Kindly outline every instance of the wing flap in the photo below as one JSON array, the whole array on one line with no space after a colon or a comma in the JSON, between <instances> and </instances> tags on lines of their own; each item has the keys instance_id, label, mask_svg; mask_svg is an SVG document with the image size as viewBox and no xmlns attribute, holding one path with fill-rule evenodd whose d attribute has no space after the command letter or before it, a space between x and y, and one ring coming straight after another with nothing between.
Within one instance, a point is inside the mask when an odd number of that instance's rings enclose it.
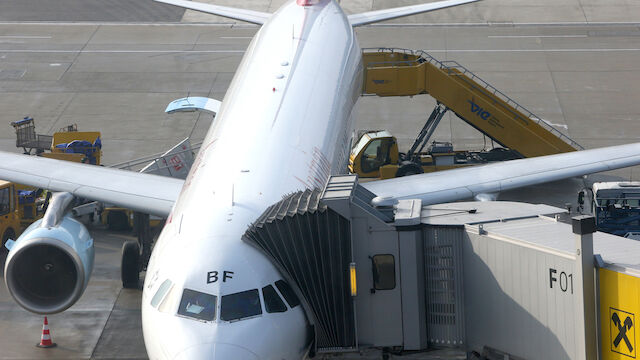
<instances>
[{"instance_id":1,"label":"wing flap","mask_svg":"<svg viewBox=\"0 0 640 360\"><path fill-rule=\"evenodd\" d=\"M363 183L360 184L378 196L374 201L374 205L392 205L397 199L419 198L425 205L466 199L484 193L492 193L584 175L632 166L640 164L640 143L631 144L532 158L516 160L479 166L437 172Z\"/></svg>"},{"instance_id":2,"label":"wing flap","mask_svg":"<svg viewBox=\"0 0 640 360\"><path fill-rule=\"evenodd\" d=\"M460 5L478 1L481 0L446 0L435 2L388 9L366 12L358 14L349 15L348 18L352 26L360 26L368 24L397 18L422 13L437 10Z\"/></svg>"},{"instance_id":3,"label":"wing flap","mask_svg":"<svg viewBox=\"0 0 640 360\"><path fill-rule=\"evenodd\" d=\"M154 1L193 10L238 20L261 25L265 23L272 14L252 10L229 7L182 0L154 0Z\"/></svg>"},{"instance_id":4,"label":"wing flap","mask_svg":"<svg viewBox=\"0 0 640 360\"><path fill-rule=\"evenodd\" d=\"M75 196L103 202L159 216L168 216L182 188L183 180L123 170L32 156L22 155L0 152L0 179L54 191L62 191L71 193Z\"/></svg>"}]
</instances>

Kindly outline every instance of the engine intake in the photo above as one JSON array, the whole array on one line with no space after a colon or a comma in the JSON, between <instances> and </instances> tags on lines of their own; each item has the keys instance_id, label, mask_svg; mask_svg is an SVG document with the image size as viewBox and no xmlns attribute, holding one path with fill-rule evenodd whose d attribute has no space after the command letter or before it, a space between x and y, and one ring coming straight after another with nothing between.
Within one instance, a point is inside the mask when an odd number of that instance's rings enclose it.
<instances>
[{"instance_id":1,"label":"engine intake","mask_svg":"<svg viewBox=\"0 0 640 360\"><path fill-rule=\"evenodd\" d=\"M84 225L67 215L62 217L58 217L56 221L48 222L47 217L32 224L12 246L7 258L5 266L5 281L9 291L18 304L27 310L40 314L54 314L65 310L71 306L80 298L88 283L93 266L94 256L93 240Z\"/></svg>"}]
</instances>

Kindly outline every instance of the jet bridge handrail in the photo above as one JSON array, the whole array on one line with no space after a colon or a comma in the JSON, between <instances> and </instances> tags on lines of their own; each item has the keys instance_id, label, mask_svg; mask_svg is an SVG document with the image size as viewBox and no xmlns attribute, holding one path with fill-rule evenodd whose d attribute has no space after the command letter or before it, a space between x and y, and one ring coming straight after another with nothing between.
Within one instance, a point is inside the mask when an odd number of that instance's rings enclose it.
<instances>
[{"instance_id":1,"label":"jet bridge handrail","mask_svg":"<svg viewBox=\"0 0 640 360\"><path fill-rule=\"evenodd\" d=\"M396 65L400 64L413 65L417 63L428 62L439 67L447 72L449 76L462 75L460 78L472 87L477 88L473 82L481 85L484 89L477 89L483 91L488 91L490 95L496 96L510 106L555 135L574 148L578 150L585 150L582 146L566 135L549 124L545 121L481 78L465 67L454 61L442 61L438 60L423 50L415 50L400 48L365 48L363 51L377 50L379 52L396 52L414 56L417 58L412 60L403 60L383 62L374 62L367 64L367 67L385 65ZM517 114L509 108L504 109L520 118Z\"/></svg>"}]
</instances>

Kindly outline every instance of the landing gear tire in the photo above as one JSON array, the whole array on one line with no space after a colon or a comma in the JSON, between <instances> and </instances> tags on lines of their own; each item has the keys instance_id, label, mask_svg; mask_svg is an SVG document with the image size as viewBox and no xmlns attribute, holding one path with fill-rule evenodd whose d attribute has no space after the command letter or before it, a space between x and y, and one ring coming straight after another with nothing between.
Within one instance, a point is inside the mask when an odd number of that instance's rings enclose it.
<instances>
[{"instance_id":1,"label":"landing gear tire","mask_svg":"<svg viewBox=\"0 0 640 360\"><path fill-rule=\"evenodd\" d=\"M400 167L397 172L396 177L400 177L412 175L419 174L423 173L423 169L417 164L413 162L409 161L405 161L400 164Z\"/></svg>"},{"instance_id":2,"label":"landing gear tire","mask_svg":"<svg viewBox=\"0 0 640 360\"><path fill-rule=\"evenodd\" d=\"M2 237L0 252L5 252L9 251L5 248L6 241L10 239L15 240L15 232L13 229L9 228L4 233Z\"/></svg>"},{"instance_id":3,"label":"landing gear tire","mask_svg":"<svg viewBox=\"0 0 640 360\"><path fill-rule=\"evenodd\" d=\"M139 289L140 257L140 247L137 241L128 241L123 244L121 262L121 276L123 288L134 289Z\"/></svg>"}]
</instances>

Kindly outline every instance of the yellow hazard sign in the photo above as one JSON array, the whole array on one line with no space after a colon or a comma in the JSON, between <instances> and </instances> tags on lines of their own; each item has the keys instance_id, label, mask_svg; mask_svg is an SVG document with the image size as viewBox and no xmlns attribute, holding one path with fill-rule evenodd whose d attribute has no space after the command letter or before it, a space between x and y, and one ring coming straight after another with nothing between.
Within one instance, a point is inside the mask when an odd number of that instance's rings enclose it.
<instances>
[{"instance_id":1,"label":"yellow hazard sign","mask_svg":"<svg viewBox=\"0 0 640 360\"><path fill-rule=\"evenodd\" d=\"M640 278L607 269L599 269L600 295L600 316L602 360L635 359L637 352L636 347L640 343L636 329L636 321L640 311Z\"/></svg>"}]
</instances>

